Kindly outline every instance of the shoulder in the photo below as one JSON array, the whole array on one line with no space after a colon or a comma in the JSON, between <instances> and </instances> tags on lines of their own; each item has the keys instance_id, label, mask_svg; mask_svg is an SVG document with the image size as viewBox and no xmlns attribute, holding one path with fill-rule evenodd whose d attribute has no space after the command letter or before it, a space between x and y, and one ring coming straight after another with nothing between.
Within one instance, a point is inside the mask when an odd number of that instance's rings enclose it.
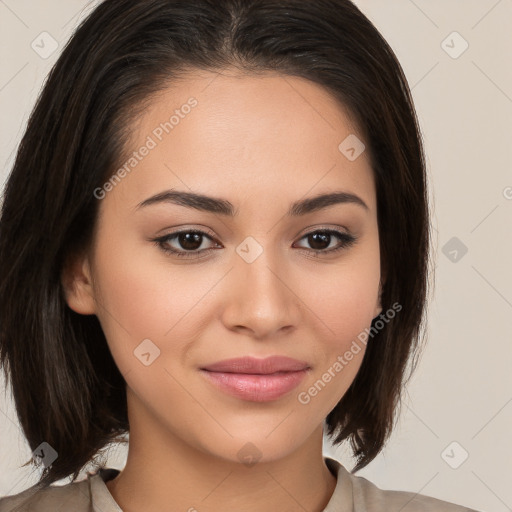
<instances>
[{"instance_id":1,"label":"shoulder","mask_svg":"<svg viewBox=\"0 0 512 512\"><path fill-rule=\"evenodd\" d=\"M70 510L77 512L88 512L90 504L90 491L88 479L85 479L59 486L52 485L44 489L40 489L35 485L17 494L0 498L0 512L50 512ZM66 504L70 508L65 508Z\"/></svg>"},{"instance_id":2,"label":"shoulder","mask_svg":"<svg viewBox=\"0 0 512 512\"><path fill-rule=\"evenodd\" d=\"M381 489L371 482L364 478L352 475L353 481L353 486L354 510L365 510L369 512L388 510L401 510L401 512L478 512L473 509L425 495L407 491L385 490Z\"/></svg>"},{"instance_id":3,"label":"shoulder","mask_svg":"<svg viewBox=\"0 0 512 512\"><path fill-rule=\"evenodd\" d=\"M414 512L479 512L471 508L441 500L436 498L425 495L407 491L385 490L380 488L372 482L361 476L357 476L351 473L339 463L339 472L338 479L345 479L351 483L353 507L353 512L382 512L387 511Z\"/></svg>"}]
</instances>

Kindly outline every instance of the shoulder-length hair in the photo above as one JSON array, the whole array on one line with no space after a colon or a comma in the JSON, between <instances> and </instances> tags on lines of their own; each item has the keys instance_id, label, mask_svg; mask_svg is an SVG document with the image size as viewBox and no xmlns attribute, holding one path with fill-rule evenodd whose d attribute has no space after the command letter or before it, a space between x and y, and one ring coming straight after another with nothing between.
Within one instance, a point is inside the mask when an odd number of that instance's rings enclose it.
<instances>
[{"instance_id":1,"label":"shoulder-length hair","mask_svg":"<svg viewBox=\"0 0 512 512\"><path fill-rule=\"evenodd\" d=\"M219 70L234 66L247 74L270 71L304 78L323 86L353 117L365 141L376 183L381 264L385 282L381 297L383 312L400 303L401 311L370 338L359 372L345 395L326 418L327 432L335 445L349 439L357 463L352 473L364 467L381 451L394 426L403 387L416 365L423 338L424 311L427 299L430 232L424 151L419 126L407 80L393 51L372 23L348 0L104 0L74 33L51 71L31 115L6 184L0 220L0 363L11 383L18 418L32 451L45 441L59 454L56 460L41 473L40 487L71 475L74 481L83 467L111 442L120 440L129 431L125 382L109 351L105 336L95 315L78 315L67 306L60 277L67 258L91 244L99 203L94 193L118 168L131 125L153 93L163 89L184 71L196 69Z\"/></svg>"}]
</instances>

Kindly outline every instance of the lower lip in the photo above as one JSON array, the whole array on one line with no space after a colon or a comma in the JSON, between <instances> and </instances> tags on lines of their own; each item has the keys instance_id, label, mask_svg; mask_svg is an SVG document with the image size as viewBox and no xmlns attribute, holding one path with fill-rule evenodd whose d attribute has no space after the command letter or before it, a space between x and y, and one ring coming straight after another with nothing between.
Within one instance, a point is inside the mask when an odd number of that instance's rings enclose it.
<instances>
[{"instance_id":1,"label":"lower lip","mask_svg":"<svg viewBox=\"0 0 512 512\"><path fill-rule=\"evenodd\" d=\"M228 394L244 400L259 402L264 402L278 399L297 387L306 375L307 370L260 375L261 374L247 374L216 372L201 370L208 380L221 390Z\"/></svg>"}]
</instances>

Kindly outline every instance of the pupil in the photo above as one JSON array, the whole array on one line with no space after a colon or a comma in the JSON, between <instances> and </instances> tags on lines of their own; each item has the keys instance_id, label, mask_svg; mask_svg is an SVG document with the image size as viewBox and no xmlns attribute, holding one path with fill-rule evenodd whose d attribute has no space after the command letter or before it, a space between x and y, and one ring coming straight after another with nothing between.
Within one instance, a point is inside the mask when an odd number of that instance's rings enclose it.
<instances>
[{"instance_id":1,"label":"pupil","mask_svg":"<svg viewBox=\"0 0 512 512\"><path fill-rule=\"evenodd\" d=\"M179 236L179 242L182 247L189 250L194 250L199 248L201 244L201 234L197 233L180 233Z\"/></svg>"},{"instance_id":2,"label":"pupil","mask_svg":"<svg viewBox=\"0 0 512 512\"><path fill-rule=\"evenodd\" d=\"M309 242L312 248L317 250L324 249L329 246L330 240L330 234L326 233L315 233L309 236L310 239ZM320 239L320 247L314 246L318 244L318 243Z\"/></svg>"}]
</instances>

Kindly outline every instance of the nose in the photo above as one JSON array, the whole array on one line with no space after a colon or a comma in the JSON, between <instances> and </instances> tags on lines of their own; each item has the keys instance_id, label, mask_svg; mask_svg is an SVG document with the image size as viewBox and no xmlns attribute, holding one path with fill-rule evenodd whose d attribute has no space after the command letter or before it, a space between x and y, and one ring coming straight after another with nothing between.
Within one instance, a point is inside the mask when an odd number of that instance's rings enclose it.
<instances>
[{"instance_id":1,"label":"nose","mask_svg":"<svg viewBox=\"0 0 512 512\"><path fill-rule=\"evenodd\" d=\"M222 319L225 326L230 330L246 334L256 339L266 339L290 332L297 328L301 317L301 299L295 290L290 268L283 259L276 255L271 255L269 250L264 250L255 260L249 263L237 254L234 255L234 268L229 274L229 282L224 284L229 288L226 294L228 298L223 310Z\"/></svg>"}]
</instances>

